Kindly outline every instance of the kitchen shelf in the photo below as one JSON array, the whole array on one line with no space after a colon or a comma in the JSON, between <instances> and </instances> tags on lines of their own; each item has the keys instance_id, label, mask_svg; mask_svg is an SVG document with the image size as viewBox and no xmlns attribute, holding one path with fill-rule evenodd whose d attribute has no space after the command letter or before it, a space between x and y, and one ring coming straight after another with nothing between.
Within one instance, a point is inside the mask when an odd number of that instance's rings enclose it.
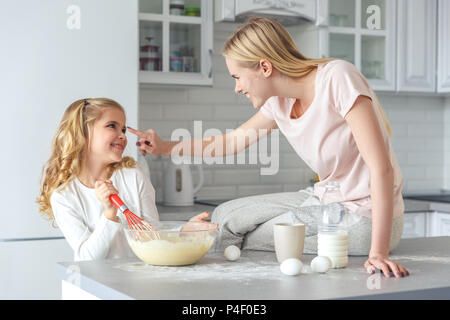
<instances>
[{"instance_id":1,"label":"kitchen shelf","mask_svg":"<svg viewBox=\"0 0 450 320\"><path fill-rule=\"evenodd\" d=\"M346 60L354 64L368 80L374 90L389 91L395 91L395 53L392 49L396 44L395 31L396 2L389 0L320 0L319 4L326 19L319 23L320 28L319 37L321 37L319 55L323 57L332 57ZM374 4L379 10L380 21L379 29L369 29L367 25L372 20L373 11L368 8Z\"/></svg>"},{"instance_id":2,"label":"kitchen shelf","mask_svg":"<svg viewBox=\"0 0 450 320\"><path fill-rule=\"evenodd\" d=\"M209 81L206 81L203 75L199 74L189 74L182 72L172 72L144 71L139 71L139 80L141 87L143 87L154 84L162 84L183 85L200 86L209 84ZM157 80L154 79L157 78Z\"/></svg>"},{"instance_id":3,"label":"kitchen shelf","mask_svg":"<svg viewBox=\"0 0 450 320\"><path fill-rule=\"evenodd\" d=\"M147 11L139 13L140 49L139 83L141 87L155 84L162 85L177 85L212 86L213 25L213 3L209 0L197 0L200 10L200 16L190 16L174 15L169 13L170 0L162 0L156 5L148 0L141 0L141 8L147 8Z\"/></svg>"},{"instance_id":4,"label":"kitchen shelf","mask_svg":"<svg viewBox=\"0 0 450 320\"><path fill-rule=\"evenodd\" d=\"M192 24L202 24L203 20L202 17L183 16L171 15L156 14L148 13L139 13L139 21L166 21L175 23Z\"/></svg>"}]
</instances>

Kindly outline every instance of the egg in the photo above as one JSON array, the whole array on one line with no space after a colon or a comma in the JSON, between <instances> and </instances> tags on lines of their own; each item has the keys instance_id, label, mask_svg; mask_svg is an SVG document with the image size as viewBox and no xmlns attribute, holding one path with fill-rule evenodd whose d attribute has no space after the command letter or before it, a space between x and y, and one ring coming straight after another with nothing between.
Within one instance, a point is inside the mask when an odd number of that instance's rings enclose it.
<instances>
[{"instance_id":1,"label":"egg","mask_svg":"<svg viewBox=\"0 0 450 320\"><path fill-rule=\"evenodd\" d=\"M237 260L240 256L241 252L239 248L237 246L233 245L231 245L226 248L224 252L224 256L227 260L232 261L233 261Z\"/></svg>"},{"instance_id":2,"label":"egg","mask_svg":"<svg viewBox=\"0 0 450 320\"><path fill-rule=\"evenodd\" d=\"M313 272L324 273L325 273L331 268L332 264L331 260L326 256L316 256L311 262L311 268Z\"/></svg>"},{"instance_id":3,"label":"egg","mask_svg":"<svg viewBox=\"0 0 450 320\"><path fill-rule=\"evenodd\" d=\"M290 258L283 261L280 266L280 269L283 274L293 276L297 275L301 272L303 265L303 263L298 259L294 258Z\"/></svg>"}]
</instances>

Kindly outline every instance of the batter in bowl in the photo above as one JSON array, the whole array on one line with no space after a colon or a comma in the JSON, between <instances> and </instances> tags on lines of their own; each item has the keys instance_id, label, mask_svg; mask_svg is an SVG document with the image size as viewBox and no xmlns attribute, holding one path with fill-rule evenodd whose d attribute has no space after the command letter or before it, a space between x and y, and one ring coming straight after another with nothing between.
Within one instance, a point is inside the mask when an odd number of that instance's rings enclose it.
<instances>
[{"instance_id":1,"label":"batter in bowl","mask_svg":"<svg viewBox=\"0 0 450 320\"><path fill-rule=\"evenodd\" d=\"M196 237L170 237L165 239L153 240L142 242L138 240L128 239L129 244L135 254L144 262L154 265L177 266L193 264L202 258L210 249L214 241L214 237L207 235L208 236Z\"/></svg>"}]
</instances>

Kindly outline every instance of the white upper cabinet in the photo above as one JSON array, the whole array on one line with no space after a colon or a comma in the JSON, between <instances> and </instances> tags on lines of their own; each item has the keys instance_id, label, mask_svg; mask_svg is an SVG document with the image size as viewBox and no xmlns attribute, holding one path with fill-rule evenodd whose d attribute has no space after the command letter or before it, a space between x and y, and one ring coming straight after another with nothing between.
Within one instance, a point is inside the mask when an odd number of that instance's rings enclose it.
<instances>
[{"instance_id":1,"label":"white upper cabinet","mask_svg":"<svg viewBox=\"0 0 450 320\"><path fill-rule=\"evenodd\" d=\"M268 16L277 20L285 25L293 25L301 23L301 20L315 21L316 15L316 0L215 0L215 21L220 21L243 22L251 16Z\"/></svg>"},{"instance_id":2,"label":"white upper cabinet","mask_svg":"<svg viewBox=\"0 0 450 320\"><path fill-rule=\"evenodd\" d=\"M450 1L446 0L439 0L438 5L438 66L439 66L437 74L438 74L438 92L446 93L450 93Z\"/></svg>"},{"instance_id":3,"label":"white upper cabinet","mask_svg":"<svg viewBox=\"0 0 450 320\"><path fill-rule=\"evenodd\" d=\"M139 74L139 84L164 84L187 85L201 85L208 86L212 85L212 57L213 35L213 2L209 0L139 0L139 49L140 53Z\"/></svg>"},{"instance_id":4,"label":"white upper cabinet","mask_svg":"<svg viewBox=\"0 0 450 320\"><path fill-rule=\"evenodd\" d=\"M437 46L436 39L437 0L398 0L398 40L397 71L398 75L397 88L398 91L426 92L436 92L436 48Z\"/></svg>"},{"instance_id":5,"label":"white upper cabinet","mask_svg":"<svg viewBox=\"0 0 450 320\"><path fill-rule=\"evenodd\" d=\"M318 35L317 40L318 56L344 59L354 64L368 80L373 89L379 91L387 91L429 93L450 93L450 0L317 0L318 5L316 23Z\"/></svg>"},{"instance_id":6,"label":"white upper cabinet","mask_svg":"<svg viewBox=\"0 0 450 320\"><path fill-rule=\"evenodd\" d=\"M395 91L395 45L396 41L395 22L396 11L395 0L319 0L317 23L320 30L319 55L347 60L355 65L367 79L374 90Z\"/></svg>"},{"instance_id":7,"label":"white upper cabinet","mask_svg":"<svg viewBox=\"0 0 450 320\"><path fill-rule=\"evenodd\" d=\"M297 16L305 18L305 19L314 20L315 16L316 4L314 0L294 0L286 1L268 0L264 1L246 0L239 0L235 2L235 14L238 15L249 13L262 14L285 15Z\"/></svg>"}]
</instances>

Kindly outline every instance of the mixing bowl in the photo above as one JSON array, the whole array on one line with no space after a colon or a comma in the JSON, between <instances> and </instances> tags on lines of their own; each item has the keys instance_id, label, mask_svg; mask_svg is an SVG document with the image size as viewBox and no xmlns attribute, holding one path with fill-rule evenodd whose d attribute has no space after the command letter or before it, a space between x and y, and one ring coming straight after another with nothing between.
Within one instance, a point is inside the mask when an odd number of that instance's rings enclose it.
<instances>
[{"instance_id":1,"label":"mixing bowl","mask_svg":"<svg viewBox=\"0 0 450 320\"><path fill-rule=\"evenodd\" d=\"M151 265L168 266L192 265L198 261L209 251L213 244L218 233L218 227L213 224L198 222L161 222L159 227L154 231L137 231L124 226L124 231L129 245L138 258Z\"/></svg>"}]
</instances>

